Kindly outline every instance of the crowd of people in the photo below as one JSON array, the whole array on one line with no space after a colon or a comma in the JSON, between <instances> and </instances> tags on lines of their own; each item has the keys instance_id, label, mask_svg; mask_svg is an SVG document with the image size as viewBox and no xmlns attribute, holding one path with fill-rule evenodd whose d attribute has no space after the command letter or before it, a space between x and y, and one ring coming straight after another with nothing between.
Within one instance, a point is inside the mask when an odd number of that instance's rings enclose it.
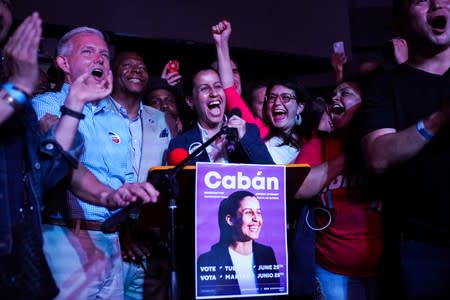
<instances>
[{"instance_id":1,"label":"crowd of people","mask_svg":"<svg viewBox=\"0 0 450 300\"><path fill-rule=\"evenodd\" d=\"M356 74L345 74L346 56L342 53L332 53L331 63L337 77L332 96L313 94L296 79L268 78L244 94L237 62L231 59L229 43L233 24L223 19L211 27L211 38L216 48L217 60L199 68L192 74L184 74L168 62L159 77L149 73L142 54L130 49L111 58L106 40L101 31L88 27L76 27L62 36L57 45L54 68L63 80L52 89L39 67L38 52L43 22L37 12L26 18L7 39L12 20L11 2L0 0L0 40L6 41L3 50L0 93L0 288L4 299L167 299L172 278L165 233L145 225L144 218L152 218L152 207L135 214L107 234L102 231L102 224L119 209L136 202L147 204L157 202L163 192L146 180L150 167L168 165L168 153L181 148L190 154L215 135L219 137L188 163L205 162L259 164L308 164L312 168L289 201L297 203L295 212L289 212L289 296L278 296L294 299L445 299L450 281L450 228L447 222L450 141L448 143L450 111L450 0L392 0L393 14L399 36L391 40L396 65L390 68L374 62L363 64ZM221 202L219 212L220 240L199 258L199 264L219 265L223 262L233 266L236 274L254 268L262 252L276 264L273 248L256 242L263 222L259 201L253 193L241 191L232 194ZM256 272L246 280L235 279L231 288L236 295L245 290L257 291L260 283ZM202 286L206 296L225 295L227 291ZM246 221L259 230L245 233L235 230ZM181 299L195 298L188 286Z\"/></svg>"}]
</instances>

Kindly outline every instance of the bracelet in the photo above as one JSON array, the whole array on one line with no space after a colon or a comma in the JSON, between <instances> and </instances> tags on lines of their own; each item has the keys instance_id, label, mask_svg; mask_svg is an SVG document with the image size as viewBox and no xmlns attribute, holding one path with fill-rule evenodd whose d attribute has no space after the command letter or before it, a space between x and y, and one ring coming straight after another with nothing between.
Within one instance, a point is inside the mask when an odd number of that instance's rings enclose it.
<instances>
[{"instance_id":1,"label":"bracelet","mask_svg":"<svg viewBox=\"0 0 450 300\"><path fill-rule=\"evenodd\" d=\"M428 141L432 139L434 136L433 134L426 129L424 125L423 120L421 120L416 123L416 129L419 134Z\"/></svg>"},{"instance_id":2,"label":"bracelet","mask_svg":"<svg viewBox=\"0 0 450 300\"><path fill-rule=\"evenodd\" d=\"M0 99L1 99L6 102L15 109L19 108L14 99L15 98L12 98L6 90L2 89L0 89Z\"/></svg>"},{"instance_id":3,"label":"bracelet","mask_svg":"<svg viewBox=\"0 0 450 300\"><path fill-rule=\"evenodd\" d=\"M85 118L85 115L82 113L77 112L66 107L67 106L62 105L60 108L60 111L62 115L67 115L77 119L82 120Z\"/></svg>"},{"instance_id":4,"label":"bracelet","mask_svg":"<svg viewBox=\"0 0 450 300\"><path fill-rule=\"evenodd\" d=\"M8 103L12 105L15 109L18 108L23 107L27 102L29 97L27 93L17 87L12 83L10 82L6 82L0 87L9 95L8 99Z\"/></svg>"}]
</instances>

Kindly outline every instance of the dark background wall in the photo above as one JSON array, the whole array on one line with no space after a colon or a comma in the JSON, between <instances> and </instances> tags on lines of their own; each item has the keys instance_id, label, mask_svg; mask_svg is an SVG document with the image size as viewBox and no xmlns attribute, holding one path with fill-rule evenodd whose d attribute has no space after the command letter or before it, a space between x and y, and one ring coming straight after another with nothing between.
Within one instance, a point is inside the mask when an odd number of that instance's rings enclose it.
<instances>
[{"instance_id":1,"label":"dark background wall","mask_svg":"<svg viewBox=\"0 0 450 300\"><path fill-rule=\"evenodd\" d=\"M336 40L344 40L350 47L350 39L347 1L326 0L318 1L280 0L235 0L221 1L199 0L168 0L162 1L146 0L113 1L97 0L82 0L72 1L50 0L41 1L17 0L14 3L17 17L22 18L33 10L39 11L45 21L50 24L62 24L71 26L88 25L121 34L156 39L167 39L206 43L211 43L210 27L219 20L226 18L232 22L234 30L232 42L233 46L302 55L328 57L330 43Z\"/></svg>"},{"instance_id":2,"label":"dark background wall","mask_svg":"<svg viewBox=\"0 0 450 300\"><path fill-rule=\"evenodd\" d=\"M138 49L144 55L152 73L159 74L166 61L170 59L179 59L181 70L187 72L196 65L214 60L215 52L211 35L211 26L220 20L225 18L232 22L233 31L231 43L233 56L238 62L244 79L258 80L273 77L298 75L307 76L332 72L329 60L332 42L343 40L350 62L354 56L356 61L377 51L378 46L390 35L389 0L324 0L320 1L292 0L237 0L219 1L197 0L131 0L127 1L83 0L72 1L50 0L40 1L14 0L14 14L18 21L35 10L39 11L45 23L41 60L50 62L56 41L64 32L75 26L90 26L98 28L106 32L116 51L124 49ZM311 85L315 81L319 84L324 79L311 79Z\"/></svg>"}]
</instances>

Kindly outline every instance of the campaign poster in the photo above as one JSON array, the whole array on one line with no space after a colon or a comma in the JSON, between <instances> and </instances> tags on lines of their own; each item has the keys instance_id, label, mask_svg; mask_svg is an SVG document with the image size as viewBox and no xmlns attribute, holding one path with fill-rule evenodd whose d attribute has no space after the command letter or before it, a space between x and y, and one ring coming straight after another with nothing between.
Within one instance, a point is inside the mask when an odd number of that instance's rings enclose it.
<instances>
[{"instance_id":1,"label":"campaign poster","mask_svg":"<svg viewBox=\"0 0 450 300\"><path fill-rule=\"evenodd\" d=\"M196 299L213 299L237 297L248 297L276 295L288 295L287 238L286 234L285 165L261 165L197 163L196 176L195 215L195 227Z\"/></svg>"}]
</instances>

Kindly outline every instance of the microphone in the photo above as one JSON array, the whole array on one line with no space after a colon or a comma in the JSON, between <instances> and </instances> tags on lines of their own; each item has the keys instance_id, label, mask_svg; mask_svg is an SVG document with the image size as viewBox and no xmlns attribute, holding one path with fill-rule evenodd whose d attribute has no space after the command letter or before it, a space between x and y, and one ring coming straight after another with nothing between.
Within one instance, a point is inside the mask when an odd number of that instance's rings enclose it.
<instances>
[{"instance_id":1,"label":"microphone","mask_svg":"<svg viewBox=\"0 0 450 300\"><path fill-rule=\"evenodd\" d=\"M157 190L167 190L174 198L179 193L176 181L176 173L180 170L191 160L203 151L213 142L219 137L224 134L229 134L230 131L228 127L222 127L222 129L199 147L194 150L191 154L187 155L187 151L182 148L176 148L170 153L168 158L169 164L176 164L174 168L157 175L155 174L147 179ZM142 202L133 202L126 207L119 210L106 219L101 226L102 233L112 233L117 231L117 228L129 218L136 218L139 213L140 209L143 204ZM235 109L233 114L240 116L241 114L240 109ZM238 139L237 130L235 130L236 134L236 142Z\"/></svg>"},{"instance_id":2,"label":"microphone","mask_svg":"<svg viewBox=\"0 0 450 300\"><path fill-rule=\"evenodd\" d=\"M229 128L228 126L228 130L226 138L227 138L228 142L226 146L226 150L228 154L232 153L236 150L236 146L239 140L239 137L238 132L236 128ZM230 116L231 118L234 114L235 115L241 118L242 117L242 113L240 109L238 108L233 108L230 112Z\"/></svg>"},{"instance_id":3,"label":"microphone","mask_svg":"<svg viewBox=\"0 0 450 300\"><path fill-rule=\"evenodd\" d=\"M168 160L168 165L177 165L181 162L187 157L189 156L189 153L183 148L175 148L169 153Z\"/></svg>"}]
</instances>

